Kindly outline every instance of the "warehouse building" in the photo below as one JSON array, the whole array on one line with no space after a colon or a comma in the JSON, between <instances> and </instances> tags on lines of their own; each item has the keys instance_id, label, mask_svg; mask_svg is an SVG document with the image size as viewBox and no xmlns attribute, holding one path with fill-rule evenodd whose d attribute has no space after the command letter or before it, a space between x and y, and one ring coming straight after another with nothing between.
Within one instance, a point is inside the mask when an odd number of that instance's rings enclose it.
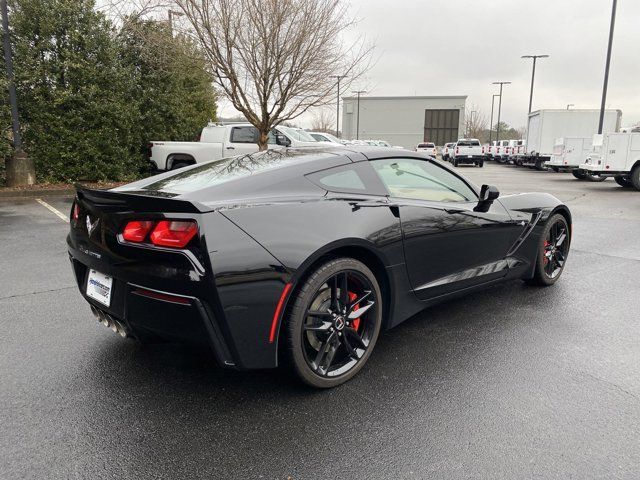
<instances>
[{"instance_id":1,"label":"warehouse building","mask_svg":"<svg viewBox=\"0 0 640 480\"><path fill-rule=\"evenodd\" d=\"M441 147L444 143L455 141L464 134L464 121L466 96L411 96L369 97L361 96L358 103L358 97L343 97L342 134L343 139L368 139L385 140L395 146L414 148L419 142L430 141Z\"/></svg>"}]
</instances>

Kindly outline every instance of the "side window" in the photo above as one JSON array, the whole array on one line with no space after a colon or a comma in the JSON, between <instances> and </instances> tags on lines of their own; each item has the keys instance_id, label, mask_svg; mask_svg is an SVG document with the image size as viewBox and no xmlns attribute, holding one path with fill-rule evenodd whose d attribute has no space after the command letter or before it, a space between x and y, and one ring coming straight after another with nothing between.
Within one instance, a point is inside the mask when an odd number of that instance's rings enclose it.
<instances>
[{"instance_id":1,"label":"side window","mask_svg":"<svg viewBox=\"0 0 640 480\"><path fill-rule=\"evenodd\" d=\"M477 201L477 195L464 181L447 170L427 160L403 158L377 160L370 162L389 192L393 197L442 202L462 202Z\"/></svg>"},{"instance_id":2,"label":"side window","mask_svg":"<svg viewBox=\"0 0 640 480\"><path fill-rule=\"evenodd\" d=\"M383 186L370 166L368 161L363 161L332 168L306 175L309 180L324 189L332 192L364 194L368 195L385 196L386 192Z\"/></svg>"},{"instance_id":3,"label":"side window","mask_svg":"<svg viewBox=\"0 0 640 480\"><path fill-rule=\"evenodd\" d=\"M249 143L256 144L258 139L258 133L256 128L252 126L241 126L237 127L233 127L231 133L231 143Z\"/></svg>"}]
</instances>

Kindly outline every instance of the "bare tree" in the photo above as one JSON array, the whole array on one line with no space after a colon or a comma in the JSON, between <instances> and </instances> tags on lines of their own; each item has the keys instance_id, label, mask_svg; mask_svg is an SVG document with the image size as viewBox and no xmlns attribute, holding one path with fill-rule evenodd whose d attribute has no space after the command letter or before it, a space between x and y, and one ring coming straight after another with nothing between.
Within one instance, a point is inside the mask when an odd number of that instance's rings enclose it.
<instances>
[{"instance_id":1,"label":"bare tree","mask_svg":"<svg viewBox=\"0 0 640 480\"><path fill-rule=\"evenodd\" d=\"M465 115L465 133L467 137L482 139L481 137L483 136L488 124L487 117L476 105L472 105L467 116Z\"/></svg>"},{"instance_id":2,"label":"bare tree","mask_svg":"<svg viewBox=\"0 0 640 480\"><path fill-rule=\"evenodd\" d=\"M312 125L312 130L316 131L329 133L337 135L335 128L336 124L335 115L324 108L321 108L316 111L313 118Z\"/></svg>"},{"instance_id":3,"label":"bare tree","mask_svg":"<svg viewBox=\"0 0 640 480\"><path fill-rule=\"evenodd\" d=\"M336 84L335 75L348 75L342 84L346 88L370 67L372 47L359 38L351 44L345 43L345 34L355 23L349 15L347 4L340 0L174 0L182 11L191 33L196 37L208 59L216 86L259 132L258 146L261 150L266 149L269 131L278 124L297 118L311 108L329 104L333 100Z\"/></svg>"}]
</instances>

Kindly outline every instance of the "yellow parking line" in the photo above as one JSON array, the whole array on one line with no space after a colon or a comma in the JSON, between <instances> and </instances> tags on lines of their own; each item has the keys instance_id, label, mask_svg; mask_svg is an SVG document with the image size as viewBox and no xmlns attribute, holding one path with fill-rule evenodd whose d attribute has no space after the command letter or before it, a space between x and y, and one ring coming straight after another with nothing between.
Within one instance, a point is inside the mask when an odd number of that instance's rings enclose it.
<instances>
[{"instance_id":1,"label":"yellow parking line","mask_svg":"<svg viewBox=\"0 0 640 480\"><path fill-rule=\"evenodd\" d=\"M57 216L64 221L68 223L69 222L69 218L64 214L57 209L46 202L39 198L34 199L40 204L46 208Z\"/></svg>"}]
</instances>

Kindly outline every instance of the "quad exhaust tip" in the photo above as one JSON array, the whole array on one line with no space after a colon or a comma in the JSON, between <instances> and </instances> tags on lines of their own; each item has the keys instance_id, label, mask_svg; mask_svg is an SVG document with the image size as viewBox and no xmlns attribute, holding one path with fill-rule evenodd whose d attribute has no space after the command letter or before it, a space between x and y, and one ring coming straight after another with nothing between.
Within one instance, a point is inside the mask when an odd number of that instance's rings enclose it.
<instances>
[{"instance_id":1,"label":"quad exhaust tip","mask_svg":"<svg viewBox=\"0 0 640 480\"><path fill-rule=\"evenodd\" d=\"M127 327L121 322L109 314L97 308L93 305L90 305L91 310L94 315L97 319L99 323L109 328L115 333L119 335L124 338L128 337L129 333Z\"/></svg>"}]
</instances>

